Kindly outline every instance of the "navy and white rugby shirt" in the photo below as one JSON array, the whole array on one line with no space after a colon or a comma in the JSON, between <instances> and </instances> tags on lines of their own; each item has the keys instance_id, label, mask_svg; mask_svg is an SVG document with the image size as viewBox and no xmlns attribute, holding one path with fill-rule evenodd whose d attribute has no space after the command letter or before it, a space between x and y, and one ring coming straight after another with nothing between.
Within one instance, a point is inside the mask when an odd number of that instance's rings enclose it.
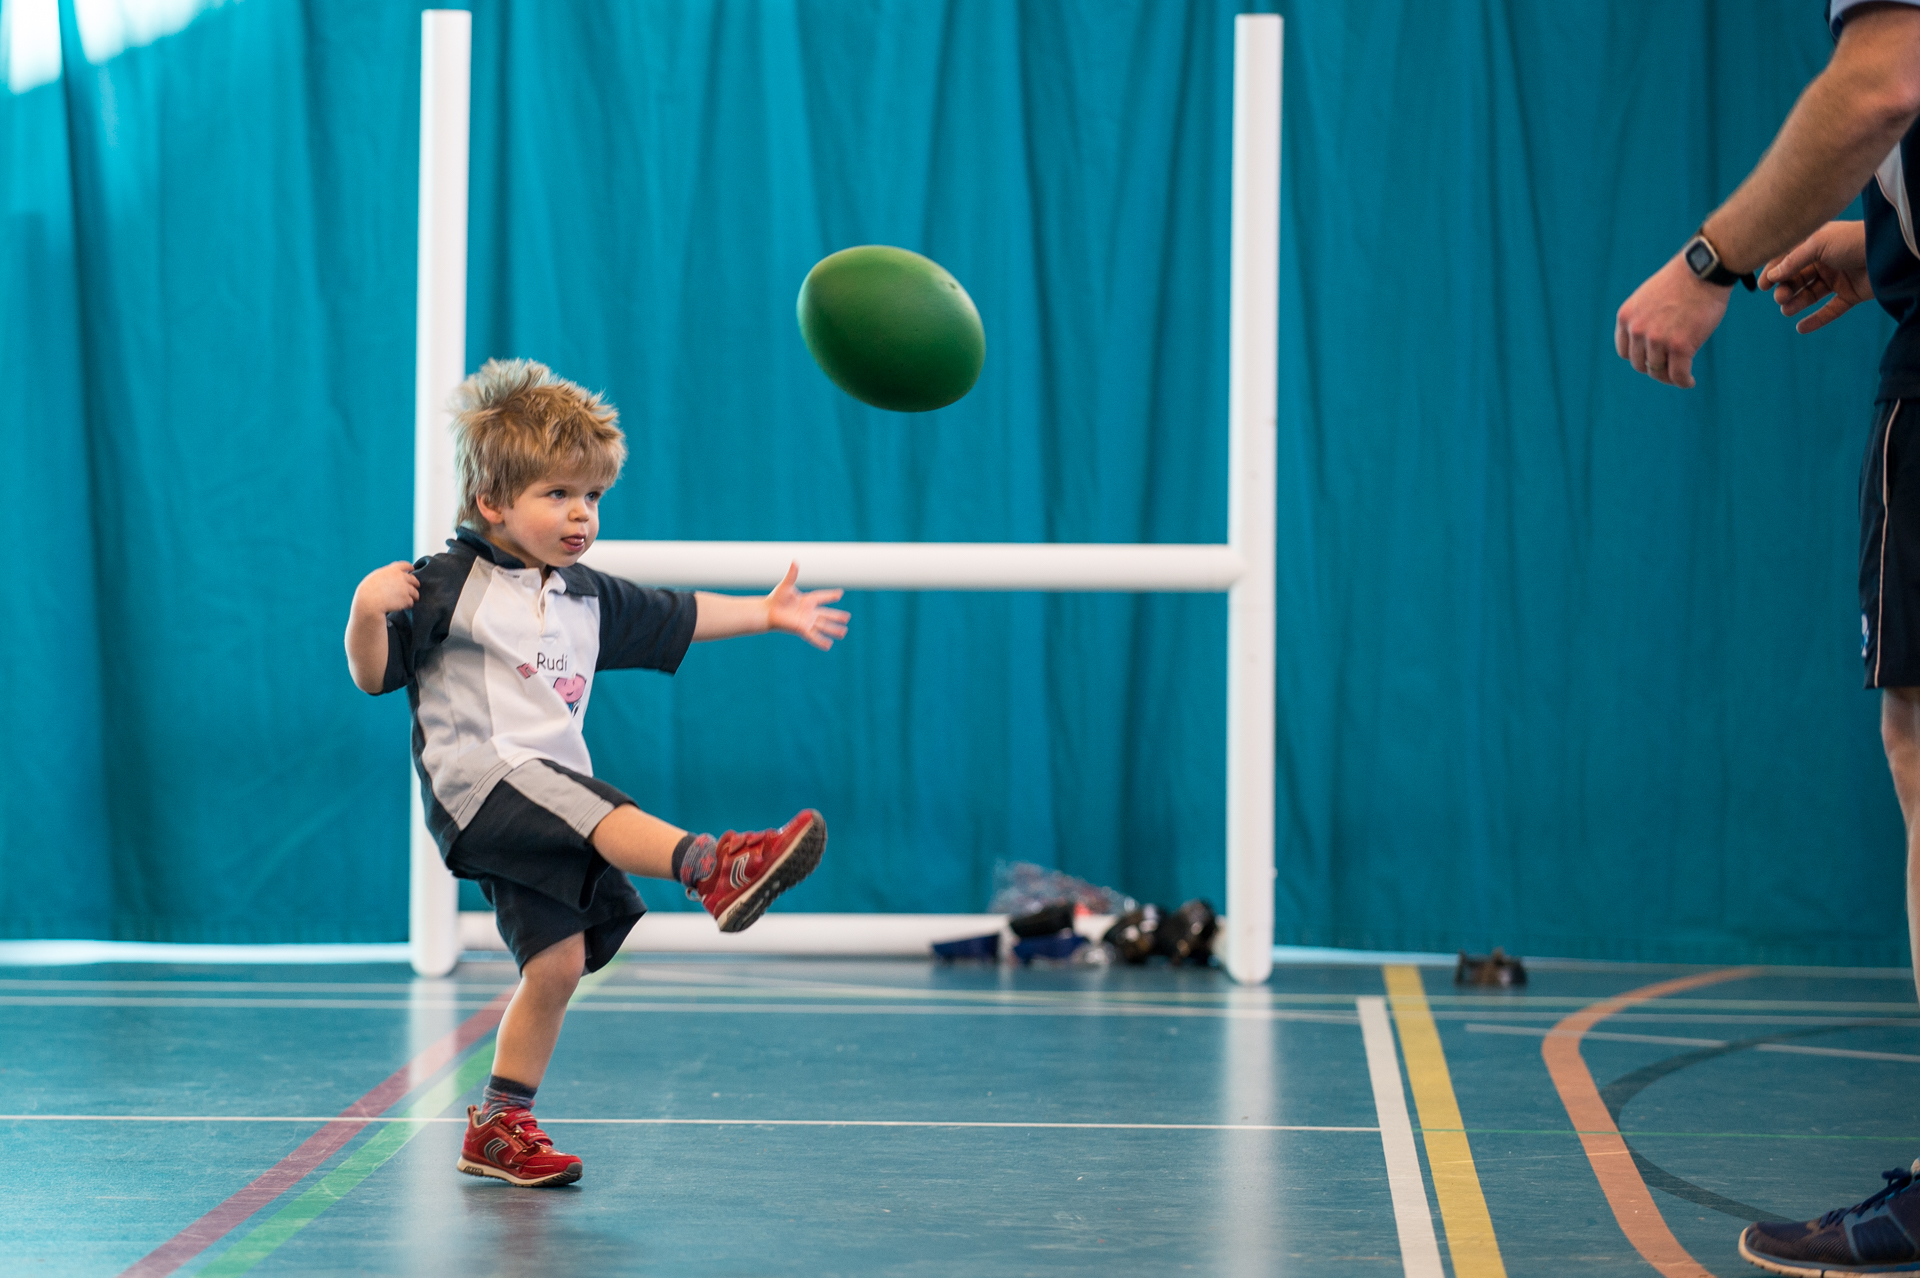
<instances>
[{"instance_id":1,"label":"navy and white rugby shirt","mask_svg":"<svg viewBox=\"0 0 1920 1278\"><path fill-rule=\"evenodd\" d=\"M593 768L581 729L597 671L619 667L676 671L692 639L698 606L694 594L645 588L582 566L558 568L546 576L495 547L471 529L462 528L446 550L413 565L421 593L412 609L387 615L388 659L381 692L407 688L413 717L413 751L430 827L444 855L499 781L520 764L544 759L589 776Z\"/></svg>"},{"instance_id":2,"label":"navy and white rugby shirt","mask_svg":"<svg viewBox=\"0 0 1920 1278\"><path fill-rule=\"evenodd\" d=\"M1914 211L1920 203L1920 122L1914 124L1888 155L1862 193L1865 214L1869 278L1878 302L1898 323L1881 361L1877 400L1920 397L1920 239L1916 238ZM1827 20L1836 41L1851 12L1870 2L1883 3L1887 0L1827 0ZM1891 0L1919 8L1920 0Z\"/></svg>"}]
</instances>

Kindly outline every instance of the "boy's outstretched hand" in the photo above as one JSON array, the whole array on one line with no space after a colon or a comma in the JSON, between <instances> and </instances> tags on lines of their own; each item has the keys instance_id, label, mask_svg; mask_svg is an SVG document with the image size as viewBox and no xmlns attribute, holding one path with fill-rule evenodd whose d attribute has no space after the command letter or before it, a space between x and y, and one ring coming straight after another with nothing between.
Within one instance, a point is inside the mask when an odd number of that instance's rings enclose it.
<instances>
[{"instance_id":1,"label":"boy's outstretched hand","mask_svg":"<svg viewBox=\"0 0 1920 1278\"><path fill-rule=\"evenodd\" d=\"M824 606L841 600L843 590L833 589L803 592L797 589L798 564L793 561L780 583L766 598L768 628L795 634L823 652L831 648L835 640L845 637L850 614L846 611Z\"/></svg>"}]
</instances>

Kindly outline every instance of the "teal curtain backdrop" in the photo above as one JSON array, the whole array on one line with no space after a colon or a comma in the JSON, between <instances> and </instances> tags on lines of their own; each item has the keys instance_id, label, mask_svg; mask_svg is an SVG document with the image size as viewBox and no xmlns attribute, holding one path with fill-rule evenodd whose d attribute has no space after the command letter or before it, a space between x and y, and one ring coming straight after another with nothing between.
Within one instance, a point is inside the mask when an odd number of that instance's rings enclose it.
<instances>
[{"instance_id":1,"label":"teal curtain backdrop","mask_svg":"<svg viewBox=\"0 0 1920 1278\"><path fill-rule=\"evenodd\" d=\"M1855 658L1854 491L1884 319L1866 311L1808 339L1743 295L1686 394L1636 379L1610 352L1612 310L1747 170L1830 45L1804 0L1560 6L1390 2L1279 6L1287 18L1280 415L1278 928L1282 942L1704 961L1904 962L1900 824ZM1213 542L1222 538L1232 1L661 0L611 5L476 3L469 357L529 355L613 397L633 456L604 513L607 537ZM405 932L406 707L352 689L338 643L353 583L409 547L419 7L367 1L236 0L212 6L59 4L58 48L10 1L9 91L0 97L3 517L15 564L0 616L12 677L0 707L0 935L235 941L396 939ZM1224 604L1221 598L860 593L852 639L827 656L780 638L696 648L677 677L609 676L588 729L598 771L668 818L699 829L767 825L810 803L833 820L833 852L790 909L978 909L997 859L1036 859L1162 902L1223 891ZM966 401L920 419L868 411L831 389L796 337L792 297L818 256L856 242L898 243L939 259L970 289L988 325L987 369Z\"/></svg>"}]
</instances>

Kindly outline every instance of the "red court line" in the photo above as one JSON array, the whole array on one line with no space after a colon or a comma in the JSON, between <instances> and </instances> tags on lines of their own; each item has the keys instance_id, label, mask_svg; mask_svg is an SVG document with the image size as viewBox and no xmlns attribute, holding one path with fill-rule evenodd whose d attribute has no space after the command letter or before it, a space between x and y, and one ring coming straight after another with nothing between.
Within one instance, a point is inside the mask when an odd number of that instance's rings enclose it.
<instances>
[{"instance_id":1,"label":"red court line","mask_svg":"<svg viewBox=\"0 0 1920 1278\"><path fill-rule=\"evenodd\" d=\"M1562 1019L1542 1045L1543 1059L1617 1221L1637 1252L1667 1278L1714 1278L1710 1271L1691 1256L1677 1240L1658 1209L1580 1053L1580 1038L1598 1022L1632 1005L1711 984L1739 979L1761 972L1760 968L1745 967L1720 970L1645 986L1593 1004Z\"/></svg>"},{"instance_id":2,"label":"red court line","mask_svg":"<svg viewBox=\"0 0 1920 1278\"><path fill-rule=\"evenodd\" d=\"M205 1250L312 1171L421 1082L448 1064L497 1026L511 997L511 990L499 996L348 1107L267 1171L124 1271L119 1278L164 1278Z\"/></svg>"}]
</instances>

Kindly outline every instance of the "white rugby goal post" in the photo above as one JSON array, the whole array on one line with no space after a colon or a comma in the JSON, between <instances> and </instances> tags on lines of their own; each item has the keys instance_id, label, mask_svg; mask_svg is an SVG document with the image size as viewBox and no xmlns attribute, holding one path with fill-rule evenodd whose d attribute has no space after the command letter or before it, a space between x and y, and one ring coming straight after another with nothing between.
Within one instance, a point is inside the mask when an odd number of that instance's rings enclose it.
<instances>
[{"instance_id":1,"label":"white rugby goal post","mask_svg":"<svg viewBox=\"0 0 1920 1278\"><path fill-rule=\"evenodd\" d=\"M1226 891L1223 940L1215 946L1232 978L1244 983L1264 982L1273 965L1276 432L1282 19L1273 15L1242 15L1235 18L1228 377L1229 484L1227 543L1202 545L600 541L585 560L603 571L661 586L769 589L795 559L809 584L880 590L1227 592L1229 602L1227 661ZM464 374L471 23L467 11L429 9L422 14L422 55L414 535L415 557L438 552L456 521L448 400ZM457 883L444 867L424 823L417 786L412 780L410 946L416 972L444 976L459 960Z\"/></svg>"}]
</instances>

